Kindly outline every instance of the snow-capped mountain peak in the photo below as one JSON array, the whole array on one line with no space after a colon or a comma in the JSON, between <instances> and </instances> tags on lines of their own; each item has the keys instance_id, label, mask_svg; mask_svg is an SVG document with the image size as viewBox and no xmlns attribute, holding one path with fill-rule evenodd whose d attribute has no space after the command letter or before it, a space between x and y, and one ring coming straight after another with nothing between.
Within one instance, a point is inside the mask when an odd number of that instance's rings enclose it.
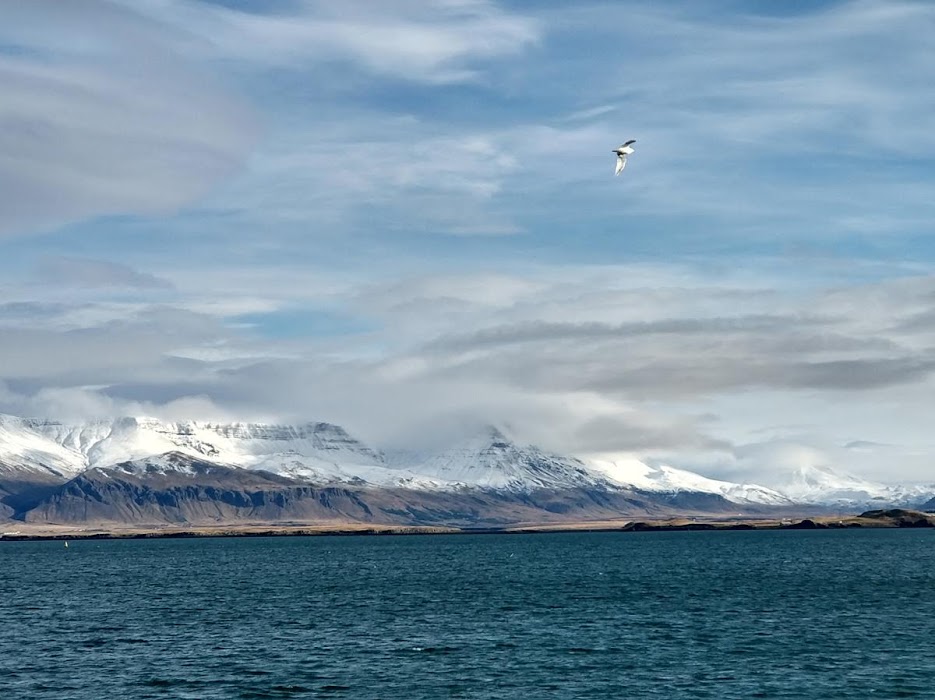
<instances>
[{"instance_id":1,"label":"snow-capped mountain peak","mask_svg":"<svg viewBox=\"0 0 935 700\"><path fill-rule=\"evenodd\" d=\"M935 492L935 485L888 485L872 481L836 470L826 465L808 465L799 465L782 476L775 486L796 502L802 503L853 508L870 508L888 505L915 505L931 497Z\"/></svg>"},{"instance_id":2,"label":"snow-capped mountain peak","mask_svg":"<svg viewBox=\"0 0 935 700\"><path fill-rule=\"evenodd\" d=\"M0 471L25 471L55 477L68 477L76 475L87 466L82 456L73 449L56 441L50 440L32 430L24 419L18 417L0 414Z\"/></svg>"},{"instance_id":3,"label":"snow-capped mountain peak","mask_svg":"<svg viewBox=\"0 0 935 700\"><path fill-rule=\"evenodd\" d=\"M144 417L127 417L74 424L38 419L26 419L4 416L0 423L0 455L7 455L6 461L28 468L32 465L51 464L63 474L76 474L86 469L139 460L156 455L174 452L242 467L276 470L276 466L289 463L295 471L296 463L306 464L316 474L326 476L340 465L383 466L383 456L354 439L342 427L322 422L297 425L276 425L252 423L166 422Z\"/></svg>"},{"instance_id":4,"label":"snow-capped mountain peak","mask_svg":"<svg viewBox=\"0 0 935 700\"><path fill-rule=\"evenodd\" d=\"M590 469L580 460L551 453L534 446L517 444L496 427L487 426L475 434L446 449L430 452L397 451L388 455L388 462L394 466L405 466L414 471L432 478L465 486L520 491L542 488L546 489L606 486L613 485L600 474Z\"/></svg>"},{"instance_id":5,"label":"snow-capped mountain peak","mask_svg":"<svg viewBox=\"0 0 935 700\"><path fill-rule=\"evenodd\" d=\"M708 478L696 473L664 465L653 466L631 456L603 455L594 455L587 461L591 466L605 474L617 484L642 491L672 493L686 492L707 493L722 496L728 500L738 503L760 504L780 506L792 505L793 501L778 491L755 484L741 484Z\"/></svg>"}]
</instances>

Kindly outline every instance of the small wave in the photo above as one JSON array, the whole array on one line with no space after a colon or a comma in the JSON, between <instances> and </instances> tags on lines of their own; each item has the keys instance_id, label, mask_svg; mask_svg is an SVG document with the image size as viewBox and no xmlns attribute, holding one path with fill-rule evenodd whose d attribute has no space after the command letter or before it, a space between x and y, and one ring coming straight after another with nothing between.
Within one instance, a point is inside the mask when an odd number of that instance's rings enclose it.
<instances>
[{"instance_id":1,"label":"small wave","mask_svg":"<svg viewBox=\"0 0 935 700\"><path fill-rule=\"evenodd\" d=\"M271 688L272 691L288 696L295 694L312 692L311 688L299 685L276 685Z\"/></svg>"},{"instance_id":2,"label":"small wave","mask_svg":"<svg viewBox=\"0 0 935 700\"><path fill-rule=\"evenodd\" d=\"M419 653L430 654L447 654L454 653L458 651L457 647L443 646L439 647L431 646L424 647L418 646L410 647L410 651Z\"/></svg>"}]
</instances>

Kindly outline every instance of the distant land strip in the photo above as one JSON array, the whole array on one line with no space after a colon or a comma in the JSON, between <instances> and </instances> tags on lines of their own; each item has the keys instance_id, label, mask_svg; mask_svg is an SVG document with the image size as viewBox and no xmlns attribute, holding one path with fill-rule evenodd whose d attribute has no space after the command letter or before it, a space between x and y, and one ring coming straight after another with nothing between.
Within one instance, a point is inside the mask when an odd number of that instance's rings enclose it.
<instances>
[{"instance_id":1,"label":"distant land strip","mask_svg":"<svg viewBox=\"0 0 935 700\"><path fill-rule=\"evenodd\" d=\"M847 529L862 528L935 528L935 514L901 509L868 511L854 516L832 516L801 519L731 519L673 518L657 520L599 521L574 523L518 525L482 528L359 524L347 523L305 524L195 525L172 527L154 527L110 528L106 526L82 528L26 525L0 532L0 541L129 539L227 537L406 535L521 534L596 531L605 532L725 531Z\"/></svg>"}]
</instances>

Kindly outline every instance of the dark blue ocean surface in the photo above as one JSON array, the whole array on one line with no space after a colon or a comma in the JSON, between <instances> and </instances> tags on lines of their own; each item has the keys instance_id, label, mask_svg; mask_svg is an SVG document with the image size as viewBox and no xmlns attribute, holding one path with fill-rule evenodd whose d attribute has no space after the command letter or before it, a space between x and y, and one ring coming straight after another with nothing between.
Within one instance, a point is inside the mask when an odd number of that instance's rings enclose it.
<instances>
[{"instance_id":1,"label":"dark blue ocean surface","mask_svg":"<svg viewBox=\"0 0 935 700\"><path fill-rule=\"evenodd\" d=\"M935 531L840 531L609 533L483 536L304 537L105 541L0 543L0 698L53 700L129 698L379 698L413 700L443 698L794 698L798 699L935 697Z\"/></svg>"}]
</instances>

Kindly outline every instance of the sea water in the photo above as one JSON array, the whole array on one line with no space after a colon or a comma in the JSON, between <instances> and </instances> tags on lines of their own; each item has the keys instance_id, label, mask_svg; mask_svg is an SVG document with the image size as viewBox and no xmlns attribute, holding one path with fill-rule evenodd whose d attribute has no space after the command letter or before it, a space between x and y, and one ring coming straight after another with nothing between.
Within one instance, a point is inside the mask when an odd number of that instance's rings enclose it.
<instances>
[{"instance_id":1,"label":"sea water","mask_svg":"<svg viewBox=\"0 0 935 700\"><path fill-rule=\"evenodd\" d=\"M378 698L412 700L444 698L718 698L794 698L798 699L935 697L935 530L841 530L837 531L676 532L426 536L346 536L85 541L0 542L0 699L96 700L114 698Z\"/></svg>"}]
</instances>

